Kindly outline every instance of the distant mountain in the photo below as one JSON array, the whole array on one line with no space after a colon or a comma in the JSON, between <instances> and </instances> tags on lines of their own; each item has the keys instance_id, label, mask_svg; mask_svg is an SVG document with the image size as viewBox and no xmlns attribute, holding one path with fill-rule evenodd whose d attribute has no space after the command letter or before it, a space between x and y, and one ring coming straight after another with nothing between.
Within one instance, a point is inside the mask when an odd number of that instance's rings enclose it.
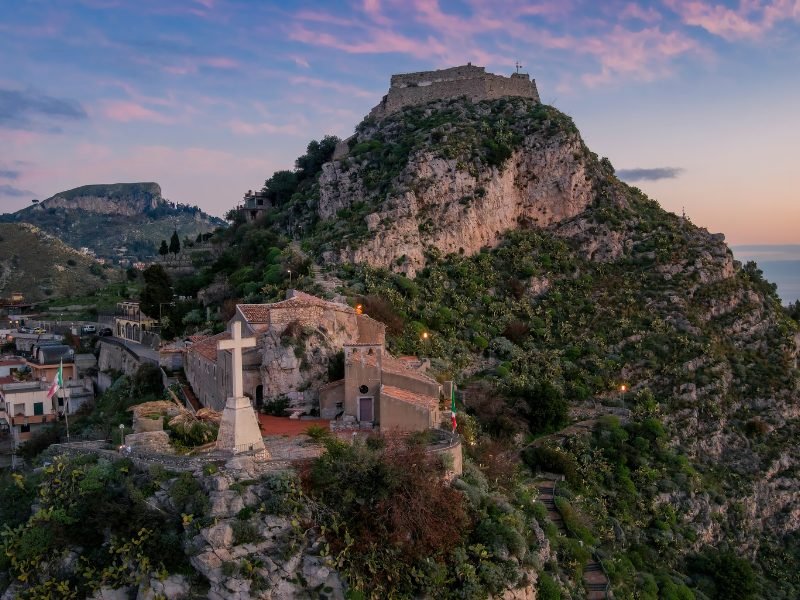
<instances>
[{"instance_id":1,"label":"distant mountain","mask_svg":"<svg viewBox=\"0 0 800 600\"><path fill-rule=\"evenodd\" d=\"M188 236L193 241L199 233L205 233L226 225L223 220L206 214L196 206L169 202L162 197L160 185L152 182L88 185L58 193L49 198L13 213L0 215L0 222L31 223L75 248L90 248L99 257L109 258L122 255L138 259L156 256L161 240L168 240L176 228L181 239Z\"/></svg>"},{"instance_id":2,"label":"distant mountain","mask_svg":"<svg viewBox=\"0 0 800 600\"><path fill-rule=\"evenodd\" d=\"M51 297L73 296L104 286L112 275L112 271L36 227L26 223L0 223L0 297L8 297L13 292L22 292L26 301L36 301Z\"/></svg>"}]
</instances>

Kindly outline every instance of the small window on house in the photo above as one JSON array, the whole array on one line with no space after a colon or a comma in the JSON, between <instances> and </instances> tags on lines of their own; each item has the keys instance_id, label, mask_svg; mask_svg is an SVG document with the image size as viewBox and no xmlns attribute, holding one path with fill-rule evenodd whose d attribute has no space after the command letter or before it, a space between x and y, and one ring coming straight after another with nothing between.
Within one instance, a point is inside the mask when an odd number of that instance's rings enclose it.
<instances>
[{"instance_id":1,"label":"small window on house","mask_svg":"<svg viewBox=\"0 0 800 600\"><path fill-rule=\"evenodd\" d=\"M374 349L370 348L368 352L368 355L374 355Z\"/></svg>"},{"instance_id":2,"label":"small window on house","mask_svg":"<svg viewBox=\"0 0 800 600\"><path fill-rule=\"evenodd\" d=\"M43 415L43 403L41 402L37 402L35 403L34 404L34 415L38 416Z\"/></svg>"},{"instance_id":3,"label":"small window on house","mask_svg":"<svg viewBox=\"0 0 800 600\"><path fill-rule=\"evenodd\" d=\"M30 425L28 424L24 424L20 426L20 432L23 433L29 433L30 431Z\"/></svg>"}]
</instances>

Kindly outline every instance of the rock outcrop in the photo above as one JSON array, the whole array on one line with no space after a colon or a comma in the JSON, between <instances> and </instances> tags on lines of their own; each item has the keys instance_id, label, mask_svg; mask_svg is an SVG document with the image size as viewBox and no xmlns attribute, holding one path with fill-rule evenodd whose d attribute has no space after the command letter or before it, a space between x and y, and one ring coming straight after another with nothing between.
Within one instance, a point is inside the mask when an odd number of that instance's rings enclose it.
<instances>
[{"instance_id":1,"label":"rock outcrop","mask_svg":"<svg viewBox=\"0 0 800 600\"><path fill-rule=\"evenodd\" d=\"M320 194L318 213L321 219L330 220L361 205L375 207L363 217L366 228L364 239L326 254L328 260L363 263L378 267L394 268L412 276L426 264L426 254L433 250L442 255L453 253L471 255L486 247L495 247L507 232L522 227L548 227L580 214L596 199L598 186L596 161L586 149L576 129L554 125L556 115L539 111L533 100L517 99L505 103L504 113L497 103L485 102L475 109L465 100L455 100L446 105L433 103L424 109L423 117L433 119L438 111L452 111L453 120L431 134L443 147L437 150L437 144L420 145L419 151L411 153L405 166L391 182L386 193L373 191L374 168L372 155L355 155L359 145L375 144L376 140L387 139L382 148L406 143L403 130L398 132L396 120L382 121L364 128L353 141L354 149L349 156L324 165L319 181ZM468 136L479 135L470 128L480 128L484 112L504 115L499 126L507 128L507 157L502 160L490 155L479 157L484 148ZM404 110L395 119L408 116Z\"/></svg>"},{"instance_id":2,"label":"rock outcrop","mask_svg":"<svg viewBox=\"0 0 800 600\"><path fill-rule=\"evenodd\" d=\"M88 185L58 193L30 208L33 213L45 211L52 208L77 209L95 213L131 216L155 209L164 201L161 194L161 188L157 183L150 182L146 183L132 183L100 184Z\"/></svg>"}]
</instances>

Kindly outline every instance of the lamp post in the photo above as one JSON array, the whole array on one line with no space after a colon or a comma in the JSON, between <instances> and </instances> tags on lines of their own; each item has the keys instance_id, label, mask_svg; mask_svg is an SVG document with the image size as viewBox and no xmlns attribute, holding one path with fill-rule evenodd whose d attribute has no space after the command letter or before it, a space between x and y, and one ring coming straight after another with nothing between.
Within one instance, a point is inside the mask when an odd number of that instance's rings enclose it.
<instances>
[{"instance_id":1,"label":"lamp post","mask_svg":"<svg viewBox=\"0 0 800 600\"><path fill-rule=\"evenodd\" d=\"M627 385L623 384L619 387L621 394L622 407L624 410L625 406L625 393L627 389Z\"/></svg>"},{"instance_id":2,"label":"lamp post","mask_svg":"<svg viewBox=\"0 0 800 600\"><path fill-rule=\"evenodd\" d=\"M120 447L124 446L124 431L125 425L121 423L119 424L120 436Z\"/></svg>"},{"instance_id":3,"label":"lamp post","mask_svg":"<svg viewBox=\"0 0 800 600\"><path fill-rule=\"evenodd\" d=\"M291 270L287 270L287 271L289 275L289 284L291 288L292 280L292 272Z\"/></svg>"}]
</instances>

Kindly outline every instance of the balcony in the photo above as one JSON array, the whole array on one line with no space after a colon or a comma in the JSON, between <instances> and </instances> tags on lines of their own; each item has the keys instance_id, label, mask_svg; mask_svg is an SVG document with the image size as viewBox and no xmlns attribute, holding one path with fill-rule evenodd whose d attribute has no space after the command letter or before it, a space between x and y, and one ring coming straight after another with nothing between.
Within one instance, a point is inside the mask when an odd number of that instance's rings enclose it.
<instances>
[{"instance_id":1,"label":"balcony","mask_svg":"<svg viewBox=\"0 0 800 600\"><path fill-rule=\"evenodd\" d=\"M54 413L49 414L28 416L22 415L15 415L12 419L12 425L14 426L39 424L56 422L58 416Z\"/></svg>"}]
</instances>

